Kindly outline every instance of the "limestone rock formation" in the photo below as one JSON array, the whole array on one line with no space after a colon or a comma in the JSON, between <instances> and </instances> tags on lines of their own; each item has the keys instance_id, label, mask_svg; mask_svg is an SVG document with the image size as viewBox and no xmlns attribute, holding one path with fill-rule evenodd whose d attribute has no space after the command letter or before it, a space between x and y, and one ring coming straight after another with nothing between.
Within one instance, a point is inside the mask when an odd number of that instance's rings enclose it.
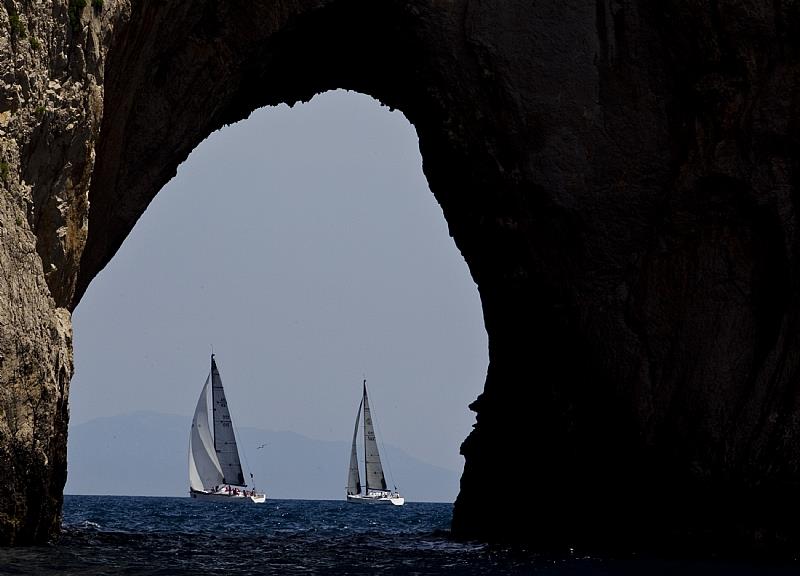
<instances>
[{"instance_id":1,"label":"limestone rock formation","mask_svg":"<svg viewBox=\"0 0 800 576\"><path fill-rule=\"evenodd\" d=\"M65 468L66 400L71 361L69 314L94 276L109 261L144 209L194 147L210 133L262 106L304 100L333 87L362 91L403 112L417 128L426 176L480 291L489 341L490 364L485 390L474 404L477 426L462 448L466 464L452 527L455 537L522 542L538 548L666 549L796 551L800 542L800 385L798 381L798 241L796 237L800 103L800 6L787 0L664 0L558 0L315 0L196 2L8 0L0 14L0 234L0 476L0 541L39 542L55 532ZM509 490L518 493L508 506L501 499Z\"/></svg>"},{"instance_id":2,"label":"limestone rock formation","mask_svg":"<svg viewBox=\"0 0 800 576\"><path fill-rule=\"evenodd\" d=\"M72 365L70 305L88 225L88 190L102 111L102 78L105 49L100 43L101 11L55 1L10 1L0 11L0 511L0 543L44 541L59 530L62 493L66 472L67 398Z\"/></svg>"}]
</instances>

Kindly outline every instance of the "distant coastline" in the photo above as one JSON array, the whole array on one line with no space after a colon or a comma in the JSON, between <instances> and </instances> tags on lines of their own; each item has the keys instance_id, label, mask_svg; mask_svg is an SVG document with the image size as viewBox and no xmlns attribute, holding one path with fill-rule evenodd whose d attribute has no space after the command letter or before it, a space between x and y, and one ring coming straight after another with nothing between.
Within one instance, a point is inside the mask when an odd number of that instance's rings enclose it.
<instances>
[{"instance_id":1,"label":"distant coastline","mask_svg":"<svg viewBox=\"0 0 800 576\"><path fill-rule=\"evenodd\" d=\"M186 495L188 490L186 444L190 417L146 411L129 413L99 418L70 426L68 445L68 477L64 493L71 495L94 495L170 497ZM294 500L340 500L344 498L347 460L350 448L348 442L316 440L291 432L242 427L239 431L239 445L245 449L245 467L254 473L257 488L266 490L268 498ZM386 448L394 480L411 502L453 502L458 492L460 473L417 460L396 447L386 444Z\"/></svg>"}]
</instances>

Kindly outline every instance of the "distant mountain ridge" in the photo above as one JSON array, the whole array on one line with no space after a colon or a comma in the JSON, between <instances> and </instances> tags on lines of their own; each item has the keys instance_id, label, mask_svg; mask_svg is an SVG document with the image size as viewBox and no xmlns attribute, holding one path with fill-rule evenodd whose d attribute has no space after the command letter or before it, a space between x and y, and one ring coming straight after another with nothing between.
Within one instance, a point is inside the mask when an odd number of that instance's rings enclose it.
<instances>
[{"instance_id":1,"label":"distant mountain ridge","mask_svg":"<svg viewBox=\"0 0 800 576\"><path fill-rule=\"evenodd\" d=\"M188 443L191 418L146 411L96 419L70 427L68 443L68 477L64 493L157 496L180 496L188 494ZM237 437L246 471L254 474L257 488L266 490L268 497L306 499L344 499L350 448L348 442L315 440L292 432L282 432L244 427L237 430ZM459 473L425 463L390 445L386 445L384 460L388 484L394 480L408 501L453 502L458 492Z\"/></svg>"}]
</instances>

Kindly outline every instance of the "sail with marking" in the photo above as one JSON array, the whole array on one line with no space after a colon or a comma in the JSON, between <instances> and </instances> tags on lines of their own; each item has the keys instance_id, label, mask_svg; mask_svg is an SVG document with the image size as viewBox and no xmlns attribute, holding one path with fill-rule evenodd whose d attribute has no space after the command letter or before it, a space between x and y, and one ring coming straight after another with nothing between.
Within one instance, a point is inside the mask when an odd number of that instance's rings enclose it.
<instances>
[{"instance_id":1,"label":"sail with marking","mask_svg":"<svg viewBox=\"0 0 800 576\"><path fill-rule=\"evenodd\" d=\"M214 445L221 470L224 478L223 483L238 486L246 486L232 423L219 372L212 353L212 367L211 371L214 432Z\"/></svg>"},{"instance_id":2,"label":"sail with marking","mask_svg":"<svg viewBox=\"0 0 800 576\"><path fill-rule=\"evenodd\" d=\"M357 456L356 443L358 432L358 428L363 400L359 404L356 418L352 443L351 455L349 469L347 489L347 494L359 494L361 491L361 484Z\"/></svg>"},{"instance_id":3,"label":"sail with marking","mask_svg":"<svg viewBox=\"0 0 800 576\"><path fill-rule=\"evenodd\" d=\"M386 490L387 486L380 458L369 406L366 386L366 382L364 379L363 388L364 433L365 445L365 474L366 490Z\"/></svg>"},{"instance_id":4,"label":"sail with marking","mask_svg":"<svg viewBox=\"0 0 800 576\"><path fill-rule=\"evenodd\" d=\"M223 483L223 473L216 454L208 417L208 390L210 379L209 375L199 397L192 423L190 434L189 453L189 476L191 488L195 490L207 490Z\"/></svg>"}]
</instances>

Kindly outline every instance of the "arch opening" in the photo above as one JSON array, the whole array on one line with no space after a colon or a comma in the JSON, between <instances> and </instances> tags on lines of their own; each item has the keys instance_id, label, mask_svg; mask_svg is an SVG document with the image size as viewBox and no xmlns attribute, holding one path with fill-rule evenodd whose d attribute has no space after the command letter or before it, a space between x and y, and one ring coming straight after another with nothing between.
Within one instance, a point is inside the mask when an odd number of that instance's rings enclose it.
<instances>
[{"instance_id":1,"label":"arch opening","mask_svg":"<svg viewBox=\"0 0 800 576\"><path fill-rule=\"evenodd\" d=\"M467 406L479 394L485 380L487 344L476 290L424 178L414 130L400 112L390 112L367 95L338 91L320 95L303 105L262 108L246 120L215 133L195 150L149 207L108 267L95 279L74 315L76 372L72 385L72 415L67 493L96 493L107 482L105 492L179 496L185 493L185 434L203 377L211 344L215 349L237 426L253 445L268 444L261 452L249 446L249 462L264 488L275 497L339 498L346 453L335 441L346 448L362 375L369 381L384 443L390 446L390 465L402 489L411 500L454 501L463 462L457 450L475 421ZM130 474L131 470L151 468L148 458L165 471L156 479ZM309 470L286 477L285 470ZM135 432L150 428L134 443Z\"/></svg>"}]
</instances>

